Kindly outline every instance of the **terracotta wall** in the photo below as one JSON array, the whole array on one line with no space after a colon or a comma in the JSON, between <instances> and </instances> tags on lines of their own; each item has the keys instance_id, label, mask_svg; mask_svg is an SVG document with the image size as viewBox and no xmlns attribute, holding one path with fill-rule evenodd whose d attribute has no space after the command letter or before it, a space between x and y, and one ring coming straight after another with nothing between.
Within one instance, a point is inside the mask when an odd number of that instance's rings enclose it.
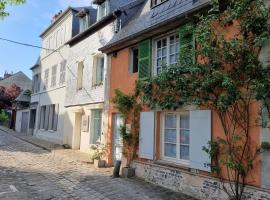
<instances>
[{"instance_id":1,"label":"terracotta wall","mask_svg":"<svg viewBox=\"0 0 270 200\"><path fill-rule=\"evenodd\" d=\"M111 101L115 94L115 89L120 89L122 92L127 94L132 93L135 85L135 83L138 78L138 73L133 73L133 74L129 72L129 50L128 48L118 52L116 56L112 56L111 64L110 85L110 101ZM110 148L109 149L109 155L108 162L110 166L112 163L112 153L113 153L111 144L113 136L113 114L118 112L114 107L112 103L110 102L109 110L108 123L108 140Z\"/></svg>"}]
</instances>

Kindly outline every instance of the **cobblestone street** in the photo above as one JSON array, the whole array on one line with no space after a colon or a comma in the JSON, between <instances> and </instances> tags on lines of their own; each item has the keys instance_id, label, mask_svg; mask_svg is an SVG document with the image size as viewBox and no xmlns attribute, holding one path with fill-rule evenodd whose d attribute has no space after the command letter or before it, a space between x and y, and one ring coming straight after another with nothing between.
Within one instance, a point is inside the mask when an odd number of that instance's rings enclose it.
<instances>
[{"instance_id":1,"label":"cobblestone street","mask_svg":"<svg viewBox=\"0 0 270 200\"><path fill-rule=\"evenodd\" d=\"M0 199L13 200L19 199L24 200L38 199L42 200L59 199L79 199L98 200L102 199L107 200L151 200L188 200L194 199L178 193L174 193L166 189L149 184L137 179L126 179L120 178L114 179L110 177L111 169L96 170L92 165L76 161L66 156L69 150L60 150L49 152L14 137L0 130Z\"/></svg>"}]
</instances>

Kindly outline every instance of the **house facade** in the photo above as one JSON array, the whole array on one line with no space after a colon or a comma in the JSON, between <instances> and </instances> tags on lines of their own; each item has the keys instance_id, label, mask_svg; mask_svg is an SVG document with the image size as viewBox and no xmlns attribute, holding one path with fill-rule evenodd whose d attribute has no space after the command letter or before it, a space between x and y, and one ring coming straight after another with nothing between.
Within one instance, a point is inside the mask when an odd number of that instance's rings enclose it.
<instances>
[{"instance_id":1,"label":"house facade","mask_svg":"<svg viewBox=\"0 0 270 200\"><path fill-rule=\"evenodd\" d=\"M144 107L140 115L140 125L138 157L133 163L137 176L153 183L203 199L226 199L225 193L217 187L219 181L211 173L210 167L205 163L211 163L209 156L202 149L209 141L220 136L223 129L216 113L210 110L199 109L192 106L169 110L152 110ZM111 146L108 160L110 164L119 159L119 153L122 147L118 142L119 138L119 129L123 121L120 114L111 101L115 94L115 90L118 89L127 94L133 93L136 81L141 78L158 75L162 70L163 64L174 64L178 61L183 43L181 35L186 23L192 20L192 16L208 9L209 2L202 0L195 1L191 0L177 1L178 0L158 1L145 0L136 14L113 38L109 43L99 50L108 54L111 59L109 67L108 86L108 96L107 100L108 108L108 142ZM265 172L270 169L269 161L269 153L264 153L256 163L252 171L252 176L248 177L250 184L247 190L250 199L266 199L270 197L269 173ZM269 130L259 127L252 127L250 131L254 133L252 139L254 147L264 141L269 141ZM259 103L253 103L251 113L255 114L259 113ZM269 51L269 45L262 52L261 58L266 58ZM232 30L227 34L231 34Z\"/></svg>"},{"instance_id":2,"label":"house facade","mask_svg":"<svg viewBox=\"0 0 270 200\"><path fill-rule=\"evenodd\" d=\"M105 103L107 87L108 67L110 59L107 55L98 50L107 44L118 31L120 31L121 27L125 23L132 13L126 15L122 14L125 10L130 8L130 6L136 7L137 5L133 1L121 0L120 1L106 0L102 1L94 1L97 7L97 11L93 10L86 12L82 10L77 14L81 21L90 16L96 16L95 20L84 27L80 27L80 33L67 42L70 48L67 63L70 67L69 74L67 80L65 103L69 124L70 125L68 134L71 139L72 137L71 147L74 149L79 149L84 152L91 152L91 145L102 144L106 144L107 120L107 109Z\"/></svg>"},{"instance_id":3,"label":"house facade","mask_svg":"<svg viewBox=\"0 0 270 200\"><path fill-rule=\"evenodd\" d=\"M66 63L69 55L69 49L65 44L66 42L79 33L79 22L76 15L81 8L73 8L69 7L63 12L61 12L54 16L51 24L40 36L42 40L42 50L39 58L36 64L31 69L33 72L33 94L31 97L30 110L30 120L29 129L34 136L59 144L69 144L69 137L65 134L67 123L68 125L66 110L64 106L66 90L66 79L68 71L68 67Z\"/></svg>"}]
</instances>

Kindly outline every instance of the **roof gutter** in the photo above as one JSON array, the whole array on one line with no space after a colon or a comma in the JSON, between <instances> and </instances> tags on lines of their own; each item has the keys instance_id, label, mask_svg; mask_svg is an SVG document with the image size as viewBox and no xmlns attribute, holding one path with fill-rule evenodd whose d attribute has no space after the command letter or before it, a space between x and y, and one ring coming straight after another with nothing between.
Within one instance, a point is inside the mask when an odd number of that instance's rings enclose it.
<instances>
[{"instance_id":1,"label":"roof gutter","mask_svg":"<svg viewBox=\"0 0 270 200\"><path fill-rule=\"evenodd\" d=\"M76 45L79 42L83 40L89 36L110 23L114 20L119 16L120 16L122 12L121 10L117 10L106 16L101 20L95 23L88 28L88 29L72 38L72 39L66 42L67 45L72 46Z\"/></svg>"},{"instance_id":2,"label":"roof gutter","mask_svg":"<svg viewBox=\"0 0 270 200\"><path fill-rule=\"evenodd\" d=\"M161 26L166 25L171 22L181 19L186 18L186 17L195 13L201 10L210 6L210 2L206 2L196 7L173 18L155 25L156 26L150 27L123 39L111 44L103 46L104 47L99 48L99 51L101 51L108 54L113 52L124 48L128 46L129 46L129 44L128 42L144 34L146 34L148 38L149 37L153 35L149 34L152 31L159 28Z\"/></svg>"}]
</instances>

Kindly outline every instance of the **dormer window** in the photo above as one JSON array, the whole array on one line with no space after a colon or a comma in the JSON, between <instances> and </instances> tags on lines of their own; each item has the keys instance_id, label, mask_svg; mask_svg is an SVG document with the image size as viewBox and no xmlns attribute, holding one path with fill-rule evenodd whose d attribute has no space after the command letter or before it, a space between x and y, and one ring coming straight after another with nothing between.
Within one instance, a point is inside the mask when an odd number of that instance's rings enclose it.
<instances>
[{"instance_id":1,"label":"dormer window","mask_svg":"<svg viewBox=\"0 0 270 200\"><path fill-rule=\"evenodd\" d=\"M86 30L89 26L89 17L88 12L84 9L80 11L77 15L78 18L79 16L79 25L80 33Z\"/></svg>"},{"instance_id":2,"label":"dormer window","mask_svg":"<svg viewBox=\"0 0 270 200\"><path fill-rule=\"evenodd\" d=\"M151 0L151 7L154 7L168 0Z\"/></svg>"},{"instance_id":3,"label":"dormer window","mask_svg":"<svg viewBox=\"0 0 270 200\"><path fill-rule=\"evenodd\" d=\"M108 3L109 2L105 1L104 2L99 4L98 6L97 19L98 20L99 20L106 16L108 12Z\"/></svg>"}]
</instances>

